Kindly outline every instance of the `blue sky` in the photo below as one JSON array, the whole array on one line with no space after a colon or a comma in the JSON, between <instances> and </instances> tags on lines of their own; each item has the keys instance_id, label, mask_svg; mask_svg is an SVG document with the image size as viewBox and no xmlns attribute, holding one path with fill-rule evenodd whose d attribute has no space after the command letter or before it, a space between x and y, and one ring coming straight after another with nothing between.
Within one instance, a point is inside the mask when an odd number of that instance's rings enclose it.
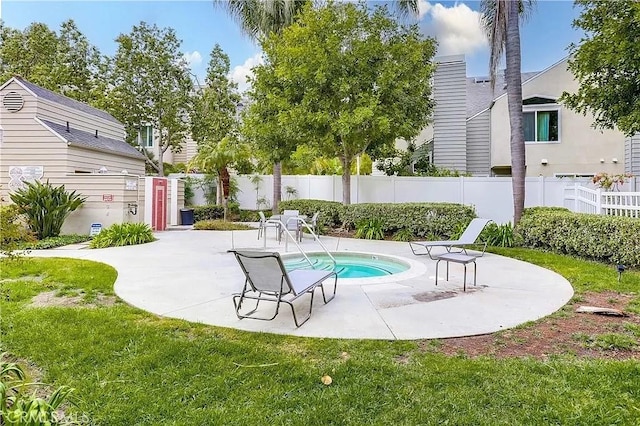
<instances>
[{"instance_id":1,"label":"blue sky","mask_svg":"<svg viewBox=\"0 0 640 426\"><path fill-rule=\"evenodd\" d=\"M101 1L97 0L71 1L46 0L42 1L12 0L0 0L0 17L8 27L23 29L33 22L42 22L58 32L60 24L68 19L73 19L81 32L104 54L113 55L118 47L114 40L119 34L130 32L133 25L143 21L174 29L181 40L183 52L190 61L193 72L200 77L204 76L210 51L217 42L231 58L233 78L242 84L251 67L259 61L260 49L241 33L237 24L222 10L213 6L213 1ZM424 33L436 37L439 43L439 55L465 54L467 62L467 75L472 76L487 75L488 66L488 48L478 22L478 1L441 2L421 0L421 14L419 25ZM531 16L521 27L523 71L536 71L544 69L567 55L567 46L572 42L579 42L582 34L571 27L572 22L579 14L579 9L574 7L572 1L538 0Z\"/></svg>"}]
</instances>

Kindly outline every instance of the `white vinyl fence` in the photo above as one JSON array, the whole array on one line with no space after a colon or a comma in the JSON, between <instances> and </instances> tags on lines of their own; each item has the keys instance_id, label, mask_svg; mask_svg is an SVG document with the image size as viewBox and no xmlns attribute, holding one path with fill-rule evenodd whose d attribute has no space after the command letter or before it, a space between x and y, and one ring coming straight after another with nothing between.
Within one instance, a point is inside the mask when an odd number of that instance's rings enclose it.
<instances>
[{"instance_id":1,"label":"white vinyl fence","mask_svg":"<svg viewBox=\"0 0 640 426\"><path fill-rule=\"evenodd\" d=\"M573 188L569 188L566 197L569 204L573 203L572 211L583 213L599 214L640 218L640 192L605 192L600 189L592 189L576 184Z\"/></svg>"},{"instance_id":2,"label":"white vinyl fence","mask_svg":"<svg viewBox=\"0 0 640 426\"><path fill-rule=\"evenodd\" d=\"M455 177L451 178L431 177L363 176L352 176L351 185L351 203L451 202L474 206L478 216L489 218L499 223L505 223L513 220L513 203L511 177ZM282 199L294 198L299 199L317 199L342 202L342 184L340 176L288 175L282 177ZM576 182L588 183L589 179L577 179L542 177L526 178L525 207L542 206L562 206L573 209L574 205L573 199L566 199L565 195L568 187L573 188ZM256 184L252 183L248 175L235 176L240 190L237 198L242 209L269 209L273 199L273 177L269 175L260 176L260 181ZM195 204L206 204L201 191L196 190ZM259 199L266 199L269 203L258 206Z\"/></svg>"}]
</instances>

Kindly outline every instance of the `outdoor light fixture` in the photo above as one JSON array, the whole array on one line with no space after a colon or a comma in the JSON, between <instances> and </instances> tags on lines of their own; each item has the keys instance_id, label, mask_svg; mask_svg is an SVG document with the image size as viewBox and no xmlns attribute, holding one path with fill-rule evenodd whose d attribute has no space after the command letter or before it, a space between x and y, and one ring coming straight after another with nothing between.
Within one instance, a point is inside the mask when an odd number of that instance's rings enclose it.
<instances>
[{"instance_id":1,"label":"outdoor light fixture","mask_svg":"<svg viewBox=\"0 0 640 426\"><path fill-rule=\"evenodd\" d=\"M626 267L624 265L620 264L617 265L618 276L618 280L620 283L622 274L625 271Z\"/></svg>"},{"instance_id":2,"label":"outdoor light fixture","mask_svg":"<svg viewBox=\"0 0 640 426\"><path fill-rule=\"evenodd\" d=\"M542 158L544 159L541 159L541 164L546 166L548 164L548 160L546 158Z\"/></svg>"},{"instance_id":3,"label":"outdoor light fixture","mask_svg":"<svg viewBox=\"0 0 640 426\"><path fill-rule=\"evenodd\" d=\"M604 163L605 161L604 157L603 159L602 157L600 160L600 163Z\"/></svg>"},{"instance_id":4,"label":"outdoor light fixture","mask_svg":"<svg viewBox=\"0 0 640 426\"><path fill-rule=\"evenodd\" d=\"M618 159L616 158L612 158L612 163L616 164L618 163Z\"/></svg>"},{"instance_id":5,"label":"outdoor light fixture","mask_svg":"<svg viewBox=\"0 0 640 426\"><path fill-rule=\"evenodd\" d=\"M133 214L131 215L136 215L137 213L138 206L137 203L129 203L127 204L128 208L128 213Z\"/></svg>"}]
</instances>

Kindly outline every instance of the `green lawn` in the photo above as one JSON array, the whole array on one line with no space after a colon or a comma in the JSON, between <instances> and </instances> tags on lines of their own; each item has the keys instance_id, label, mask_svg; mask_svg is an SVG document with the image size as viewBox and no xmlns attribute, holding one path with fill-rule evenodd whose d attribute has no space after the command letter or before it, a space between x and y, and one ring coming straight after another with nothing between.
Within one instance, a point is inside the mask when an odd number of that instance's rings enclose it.
<instances>
[{"instance_id":1,"label":"green lawn","mask_svg":"<svg viewBox=\"0 0 640 426\"><path fill-rule=\"evenodd\" d=\"M636 361L607 361L559 357L546 361L533 360L450 357L420 348L419 342L399 342L300 338L238 331L161 318L121 303L103 307L28 308L31 297L43 291L58 290L65 294L84 289L88 304L97 293L112 294L116 272L107 265L87 261L64 259L28 259L18 263L0 262L1 349L29 361L43 371L42 381L76 388L77 412L85 413L99 425L286 425L406 425L429 424L473 425L555 424L586 425L612 424L637 425L640 413L640 363ZM609 266L526 250L511 250L507 253L548 267L568 276L578 291L615 289L627 292L640 290L640 273L627 271L618 285L616 272ZM334 379L330 386L323 385L319 379L326 373Z\"/></svg>"}]
</instances>

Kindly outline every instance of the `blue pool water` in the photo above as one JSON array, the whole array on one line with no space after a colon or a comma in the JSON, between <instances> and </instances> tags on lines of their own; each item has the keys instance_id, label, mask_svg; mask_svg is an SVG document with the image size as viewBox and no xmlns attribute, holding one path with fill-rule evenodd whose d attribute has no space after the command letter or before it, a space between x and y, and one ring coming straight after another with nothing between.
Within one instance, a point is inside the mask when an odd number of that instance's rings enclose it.
<instances>
[{"instance_id":1,"label":"blue pool water","mask_svg":"<svg viewBox=\"0 0 640 426\"><path fill-rule=\"evenodd\" d=\"M356 278L377 277L390 275L402 272L409 269L409 265L397 260L391 258L369 254L361 253L338 253L332 254L336 261L335 270L333 263L326 254L314 254L307 254L313 265L313 269L330 270L334 269L337 273L339 278ZM302 268L308 268L309 264L302 256L284 257L284 264L287 270L292 270Z\"/></svg>"}]
</instances>

